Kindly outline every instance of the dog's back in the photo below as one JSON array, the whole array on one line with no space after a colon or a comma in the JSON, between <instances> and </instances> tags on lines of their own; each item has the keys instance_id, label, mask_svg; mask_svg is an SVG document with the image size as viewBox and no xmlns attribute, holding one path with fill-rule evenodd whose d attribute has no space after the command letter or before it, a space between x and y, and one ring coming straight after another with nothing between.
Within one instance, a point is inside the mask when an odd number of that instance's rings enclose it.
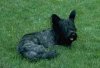
<instances>
[{"instance_id":1,"label":"dog's back","mask_svg":"<svg viewBox=\"0 0 100 68\"><path fill-rule=\"evenodd\" d=\"M24 35L19 43L18 50L21 55L31 60L42 58L48 58L46 59L52 58L58 55L56 53L55 51L48 51L48 49L47 48L54 45L55 44L56 44L54 36L55 36L53 30L49 30L51 29L39 32L33 33L32 33Z\"/></svg>"}]
</instances>

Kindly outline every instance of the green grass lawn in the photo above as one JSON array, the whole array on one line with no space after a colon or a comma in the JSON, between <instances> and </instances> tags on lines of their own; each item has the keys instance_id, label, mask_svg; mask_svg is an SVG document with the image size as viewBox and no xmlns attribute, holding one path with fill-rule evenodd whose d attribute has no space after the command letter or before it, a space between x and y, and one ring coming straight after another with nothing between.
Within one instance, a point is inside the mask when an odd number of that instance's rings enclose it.
<instances>
[{"instance_id":1,"label":"green grass lawn","mask_svg":"<svg viewBox=\"0 0 100 68\"><path fill-rule=\"evenodd\" d=\"M100 0L0 0L0 68L100 68ZM50 16L54 13L55 13L61 17L63 18L67 18L71 10L73 10L74 8L77 12L77 15L76 20L75 20L78 31L78 40L73 43L72 49L68 49L67 47L60 46L56 48L57 52L60 54L57 58L50 60L41 60L36 63L32 62L30 62L27 60L20 57L16 50L16 47L20 39L24 34L34 32L43 30L49 28L51 28L50 23Z\"/></svg>"}]
</instances>

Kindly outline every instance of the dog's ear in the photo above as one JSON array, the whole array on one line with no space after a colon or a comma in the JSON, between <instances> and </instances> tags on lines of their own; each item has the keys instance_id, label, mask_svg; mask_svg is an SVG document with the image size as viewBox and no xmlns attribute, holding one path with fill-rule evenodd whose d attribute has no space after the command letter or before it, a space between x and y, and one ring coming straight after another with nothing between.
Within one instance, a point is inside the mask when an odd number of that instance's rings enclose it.
<instances>
[{"instance_id":1,"label":"dog's ear","mask_svg":"<svg viewBox=\"0 0 100 68\"><path fill-rule=\"evenodd\" d=\"M52 14L51 19L52 17L52 23L58 23L60 21L60 17L55 14Z\"/></svg>"},{"instance_id":2,"label":"dog's ear","mask_svg":"<svg viewBox=\"0 0 100 68\"><path fill-rule=\"evenodd\" d=\"M69 20L70 18L73 22L74 20L76 15L76 11L74 10L72 10L69 16Z\"/></svg>"}]
</instances>

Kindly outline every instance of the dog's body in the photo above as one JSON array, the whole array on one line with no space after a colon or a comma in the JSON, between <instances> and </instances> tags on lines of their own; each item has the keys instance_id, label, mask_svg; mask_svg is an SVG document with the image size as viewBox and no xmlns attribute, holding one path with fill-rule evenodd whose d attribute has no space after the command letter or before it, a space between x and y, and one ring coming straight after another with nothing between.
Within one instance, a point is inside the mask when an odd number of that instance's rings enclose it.
<instances>
[{"instance_id":1,"label":"dog's body","mask_svg":"<svg viewBox=\"0 0 100 68\"><path fill-rule=\"evenodd\" d=\"M52 29L44 30L40 32L37 32L24 35L19 43L18 48L18 52L23 56L31 60L42 58L46 59L55 57L56 55L57 57L57 53L54 51L48 51L48 48L53 46L55 45L66 44L67 46L71 46L71 43L76 40L77 36L76 32L76 28L74 24L74 22L75 14L76 14L74 10L73 10L70 15L68 19L67 20L61 19L56 15L54 13L52 16L52 20L53 26L52 24L53 28Z\"/></svg>"}]
</instances>

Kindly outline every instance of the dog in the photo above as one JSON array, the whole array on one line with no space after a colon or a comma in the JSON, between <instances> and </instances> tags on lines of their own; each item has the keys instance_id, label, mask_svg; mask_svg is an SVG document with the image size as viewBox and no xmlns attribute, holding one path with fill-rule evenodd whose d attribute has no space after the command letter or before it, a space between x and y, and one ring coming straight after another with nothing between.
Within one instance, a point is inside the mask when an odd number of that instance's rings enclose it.
<instances>
[{"instance_id":1,"label":"dog","mask_svg":"<svg viewBox=\"0 0 100 68\"><path fill-rule=\"evenodd\" d=\"M34 61L38 59L50 59L55 57L59 54L54 50L49 50L49 48L55 45L65 45L69 47L71 47L72 42L76 40L77 38L76 28L75 26L74 19L75 21L76 11L74 10L72 10L70 14L68 19L62 19L58 16L56 14L52 14L51 18L52 20L52 29L50 29L44 30L40 32L36 32L28 34L25 34L20 41L17 48L19 54L26 58L28 58L30 60Z\"/></svg>"}]
</instances>

